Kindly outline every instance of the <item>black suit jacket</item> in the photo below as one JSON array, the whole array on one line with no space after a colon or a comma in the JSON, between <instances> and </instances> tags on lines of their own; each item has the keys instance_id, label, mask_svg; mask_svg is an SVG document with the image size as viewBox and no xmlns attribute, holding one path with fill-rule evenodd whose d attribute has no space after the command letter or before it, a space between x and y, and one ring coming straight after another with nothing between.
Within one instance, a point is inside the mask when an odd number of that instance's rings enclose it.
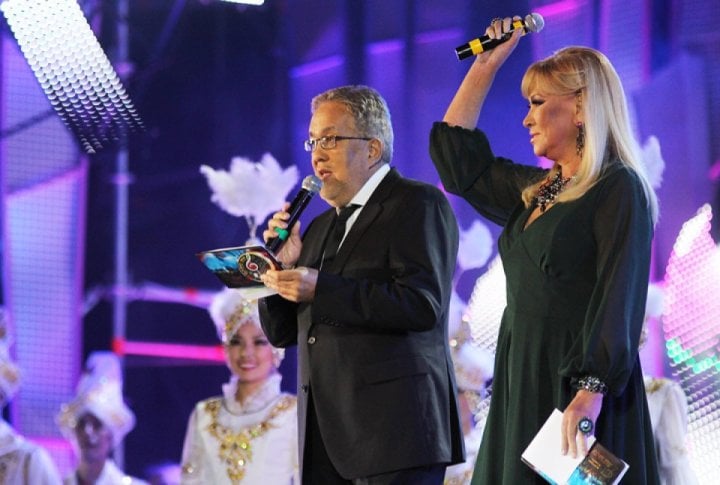
<instances>
[{"instance_id":1,"label":"black suit jacket","mask_svg":"<svg viewBox=\"0 0 720 485\"><path fill-rule=\"evenodd\" d=\"M298 405L301 460L303 453L308 391L311 387L319 425L329 457L340 474L349 479L431 464L461 462L464 458L463 439L458 417L453 369L448 347L447 318L458 245L458 228L453 212L445 196L434 186L403 178L393 169L384 178L358 216L331 265L323 268L319 274L314 302L297 304L276 296L264 298L260 305L263 328L272 344L283 348L298 343L299 375ZM334 209L330 209L312 221L305 232L298 266L319 267L324 242L332 222Z\"/></svg>"}]
</instances>

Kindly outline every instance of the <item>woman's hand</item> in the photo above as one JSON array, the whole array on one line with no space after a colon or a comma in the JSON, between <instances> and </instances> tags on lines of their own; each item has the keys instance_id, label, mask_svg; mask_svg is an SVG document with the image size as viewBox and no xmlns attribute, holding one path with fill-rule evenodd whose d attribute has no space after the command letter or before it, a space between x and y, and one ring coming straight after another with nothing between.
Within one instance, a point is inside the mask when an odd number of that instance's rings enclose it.
<instances>
[{"instance_id":1,"label":"woman's hand","mask_svg":"<svg viewBox=\"0 0 720 485\"><path fill-rule=\"evenodd\" d=\"M496 69L501 66L513 51L519 42L520 37L524 35L523 29L514 29L509 40L485 52L480 53L476 58L476 62L484 64L493 64ZM485 32L488 37L492 39L500 39L512 29L512 25L514 21L522 21L522 18L518 16L511 17L507 17L503 19L495 18L487 28Z\"/></svg>"},{"instance_id":2,"label":"woman's hand","mask_svg":"<svg viewBox=\"0 0 720 485\"><path fill-rule=\"evenodd\" d=\"M516 29L510 39L490 50L481 53L477 55L451 102L442 120L452 126L457 126L473 130L477 125L481 110L497 71L518 44L522 35L522 29ZM512 23L512 18L494 20L486 30L486 34L493 39L497 39L510 30ZM514 19L520 19L517 15Z\"/></svg>"},{"instance_id":3,"label":"woman's hand","mask_svg":"<svg viewBox=\"0 0 720 485\"><path fill-rule=\"evenodd\" d=\"M603 393L595 393L581 389L566 408L563 414L562 429L562 438L561 451L563 455L569 454L575 459L579 453L584 456L588 450L588 444L587 440L589 436L594 434L594 426L597 420L601 410L603 397ZM589 418L593 424L593 431L587 434L582 433L578 428L578 423L585 417Z\"/></svg>"},{"instance_id":4,"label":"woman's hand","mask_svg":"<svg viewBox=\"0 0 720 485\"><path fill-rule=\"evenodd\" d=\"M288 238L277 253L275 255L285 268L289 268L294 267L299 257L302 247L302 241L300 235L300 220L291 229ZM291 203L286 202L280 211L276 212L268 222L268 228L263 233L263 238L266 244L271 240L277 237L280 231L287 229L287 221L291 215L287 211Z\"/></svg>"}]
</instances>

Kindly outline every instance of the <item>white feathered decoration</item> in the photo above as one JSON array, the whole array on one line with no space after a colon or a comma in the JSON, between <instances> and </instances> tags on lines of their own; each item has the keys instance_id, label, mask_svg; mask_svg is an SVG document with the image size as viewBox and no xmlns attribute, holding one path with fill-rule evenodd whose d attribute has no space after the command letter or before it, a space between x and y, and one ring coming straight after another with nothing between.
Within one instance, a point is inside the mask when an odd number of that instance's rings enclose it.
<instances>
[{"instance_id":1,"label":"white feathered decoration","mask_svg":"<svg viewBox=\"0 0 720 485\"><path fill-rule=\"evenodd\" d=\"M232 158L229 171L220 169L216 170L206 165L200 166L200 172L206 176L209 186L213 192L210 200L230 214L239 217L245 217L249 227L250 245L258 242L256 236L257 225L264 220L271 213L280 209L289 192L298 183L299 175L297 167L293 166L283 169L271 154L265 153L258 163L243 157L236 157Z\"/></svg>"},{"instance_id":2,"label":"white feathered decoration","mask_svg":"<svg viewBox=\"0 0 720 485\"><path fill-rule=\"evenodd\" d=\"M467 231L461 230L459 244L459 250L457 260L460 268L460 272L475 268L480 268L486 264L492 253L493 241L492 235L488 227L484 223L475 219Z\"/></svg>"},{"instance_id":3,"label":"white feathered decoration","mask_svg":"<svg viewBox=\"0 0 720 485\"><path fill-rule=\"evenodd\" d=\"M647 175L650 183L653 188L657 189L661 186L665 164L661 151L658 139L654 136L650 135L642 146L641 151L642 160L645 166Z\"/></svg>"}]
</instances>

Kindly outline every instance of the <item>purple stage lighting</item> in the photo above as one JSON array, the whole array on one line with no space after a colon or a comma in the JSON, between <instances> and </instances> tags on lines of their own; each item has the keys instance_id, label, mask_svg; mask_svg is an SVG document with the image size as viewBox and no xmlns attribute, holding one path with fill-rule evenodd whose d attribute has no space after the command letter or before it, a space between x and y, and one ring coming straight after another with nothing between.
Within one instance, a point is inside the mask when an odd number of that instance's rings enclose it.
<instances>
[{"instance_id":1,"label":"purple stage lighting","mask_svg":"<svg viewBox=\"0 0 720 485\"><path fill-rule=\"evenodd\" d=\"M717 479L717 464L720 457L720 381L720 300L716 297L720 291L720 249L711 236L712 209L706 204L698 210L697 214L683 225L676 241L666 269L665 290L667 305L663 313L663 325L665 333L667 354L673 371L673 376L679 381L688 397L688 436L691 464L701 483L710 483Z\"/></svg>"},{"instance_id":2,"label":"purple stage lighting","mask_svg":"<svg viewBox=\"0 0 720 485\"><path fill-rule=\"evenodd\" d=\"M120 80L92 31L77 2L70 0L37 1L31 0L5 0L0 7L26 59L55 111L78 139L83 149L91 154L113 143L125 141L129 133L142 130L143 123Z\"/></svg>"}]
</instances>

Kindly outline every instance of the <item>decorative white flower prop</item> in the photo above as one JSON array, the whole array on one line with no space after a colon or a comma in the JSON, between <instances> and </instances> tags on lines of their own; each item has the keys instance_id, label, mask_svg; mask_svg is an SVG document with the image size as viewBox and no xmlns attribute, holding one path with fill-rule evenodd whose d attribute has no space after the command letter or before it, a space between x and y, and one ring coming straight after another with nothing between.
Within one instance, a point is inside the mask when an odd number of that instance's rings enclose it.
<instances>
[{"instance_id":1,"label":"decorative white flower prop","mask_svg":"<svg viewBox=\"0 0 720 485\"><path fill-rule=\"evenodd\" d=\"M648 178L653 188L657 189L661 186L665 164L661 151L658 139L655 136L651 135L646 140L641 149L642 160L645 166Z\"/></svg>"},{"instance_id":2,"label":"decorative white flower prop","mask_svg":"<svg viewBox=\"0 0 720 485\"><path fill-rule=\"evenodd\" d=\"M665 291L661 284L652 282L649 283L648 292L646 303L645 318L660 318L665 310Z\"/></svg>"},{"instance_id":3,"label":"decorative white flower prop","mask_svg":"<svg viewBox=\"0 0 720 485\"><path fill-rule=\"evenodd\" d=\"M209 186L213 192L210 200L215 203L222 209L232 215L245 218L249 227L249 244L257 243L256 233L257 227L269 214L279 209L285 201L288 193L298 183L299 175L297 167L293 165L284 170L270 153L265 153L258 163L243 157L236 157L232 158L229 172L221 169L216 170L206 165L200 166L200 172L206 176Z\"/></svg>"},{"instance_id":4,"label":"decorative white flower prop","mask_svg":"<svg viewBox=\"0 0 720 485\"><path fill-rule=\"evenodd\" d=\"M461 230L459 244L459 248L457 260L460 268L459 274L469 269L480 268L486 264L492 253L493 239L489 227L479 220L475 220L467 230Z\"/></svg>"}]
</instances>

